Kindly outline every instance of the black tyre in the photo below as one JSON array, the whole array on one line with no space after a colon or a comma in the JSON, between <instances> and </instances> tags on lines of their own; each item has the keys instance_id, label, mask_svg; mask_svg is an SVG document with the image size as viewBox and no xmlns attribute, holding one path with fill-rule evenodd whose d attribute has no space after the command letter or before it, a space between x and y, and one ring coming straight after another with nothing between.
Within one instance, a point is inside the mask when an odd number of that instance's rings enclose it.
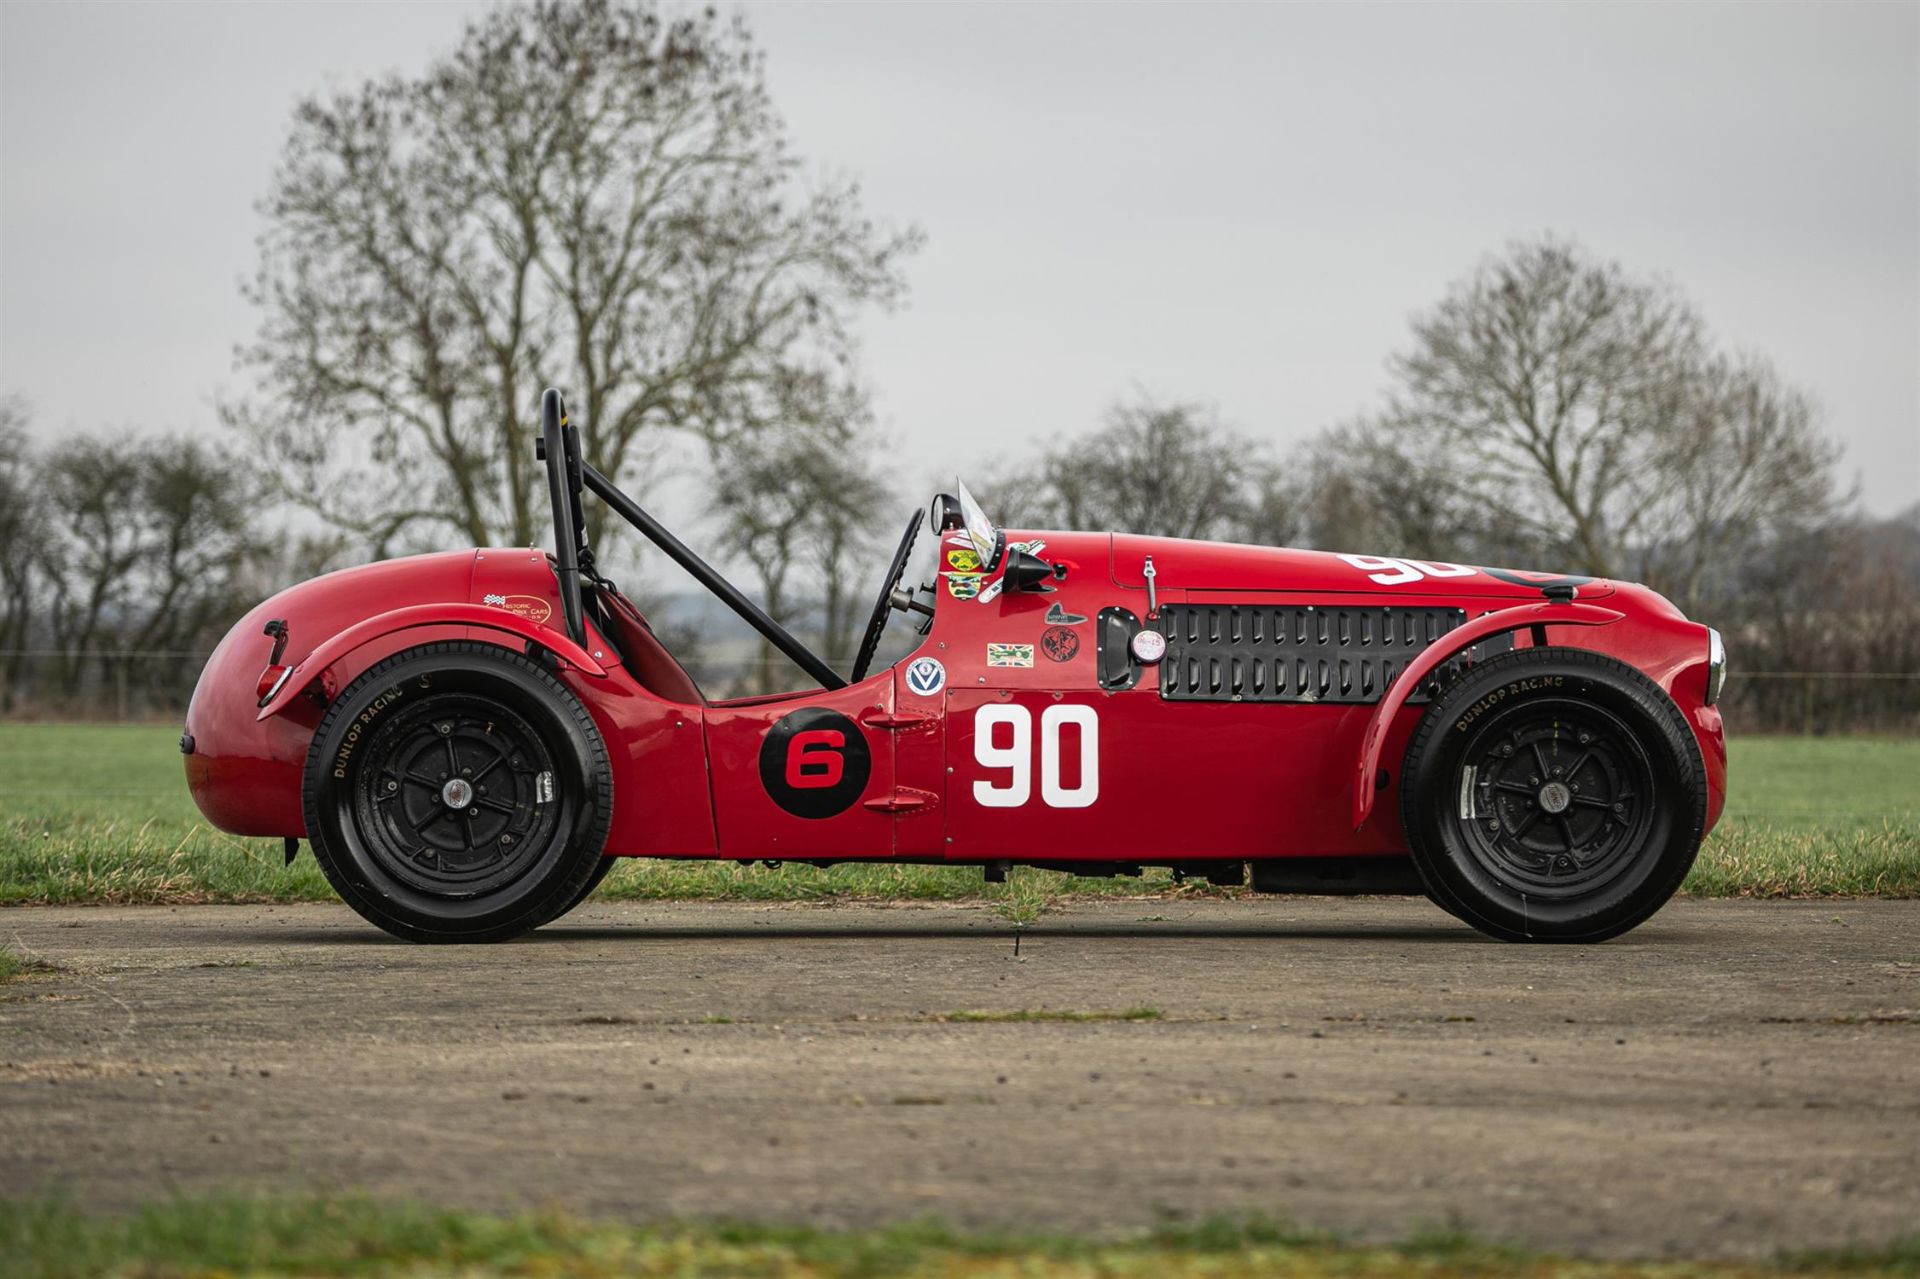
<instances>
[{"instance_id":1,"label":"black tyre","mask_svg":"<svg viewBox=\"0 0 1920 1279\"><path fill-rule=\"evenodd\" d=\"M1640 673L1605 655L1575 649L1543 648L1512 651L1481 664L1441 693L1426 711L1409 745L1401 775L1401 816L1415 864L1433 901L1488 935L1513 941L1594 942L1624 933L1654 914L1676 892L1692 865L1703 835L1707 804L1705 769L1698 746L1681 713L1664 691Z\"/></svg>"},{"instance_id":2,"label":"black tyre","mask_svg":"<svg viewBox=\"0 0 1920 1279\"><path fill-rule=\"evenodd\" d=\"M349 685L325 712L309 750L304 787L305 822L318 865L344 900L368 921L401 938L421 942L486 942L512 937L548 921L575 904L601 867L612 808L611 774L604 744L587 710L546 669L514 651L482 643L446 642L406 650L377 664Z\"/></svg>"},{"instance_id":3,"label":"black tyre","mask_svg":"<svg viewBox=\"0 0 1920 1279\"><path fill-rule=\"evenodd\" d=\"M599 886L619 858L602 855L598 864L585 883L575 895L550 916L540 922L540 926L555 922L585 902Z\"/></svg>"}]
</instances>

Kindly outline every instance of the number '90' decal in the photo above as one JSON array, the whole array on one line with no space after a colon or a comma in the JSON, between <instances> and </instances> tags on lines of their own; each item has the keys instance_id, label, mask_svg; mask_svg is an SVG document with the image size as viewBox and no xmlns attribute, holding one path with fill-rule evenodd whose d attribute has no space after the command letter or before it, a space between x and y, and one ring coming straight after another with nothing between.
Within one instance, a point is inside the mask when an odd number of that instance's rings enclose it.
<instances>
[{"instance_id":1,"label":"number '90' decal","mask_svg":"<svg viewBox=\"0 0 1920 1279\"><path fill-rule=\"evenodd\" d=\"M1056 808L1085 808L1097 801L1099 790L1099 726L1096 710L1089 705L1059 704L1046 707L1040 716L1039 751L1040 794L1043 805ZM972 783L975 801L985 807L1010 808L1027 804L1032 794L1033 728L1031 712L1023 704L985 705L975 713L974 736L976 762L984 768L1008 771L1006 781L983 778ZM1070 787L1062 783L1063 728L1074 726L1078 743L1078 781Z\"/></svg>"},{"instance_id":2,"label":"number '90' decal","mask_svg":"<svg viewBox=\"0 0 1920 1279\"><path fill-rule=\"evenodd\" d=\"M1374 583L1382 585L1395 585L1408 584L1431 578L1452 578L1472 575L1476 570L1472 567L1448 563L1392 557L1349 554L1340 554L1338 558L1367 574Z\"/></svg>"}]
</instances>

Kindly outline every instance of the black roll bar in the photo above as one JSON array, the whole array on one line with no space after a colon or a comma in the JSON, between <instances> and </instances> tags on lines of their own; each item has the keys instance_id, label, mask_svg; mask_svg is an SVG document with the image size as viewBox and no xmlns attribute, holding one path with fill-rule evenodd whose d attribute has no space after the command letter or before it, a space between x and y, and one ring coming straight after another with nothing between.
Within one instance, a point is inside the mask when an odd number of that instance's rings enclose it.
<instances>
[{"instance_id":1,"label":"black roll bar","mask_svg":"<svg viewBox=\"0 0 1920 1279\"><path fill-rule=\"evenodd\" d=\"M577 483L570 474L575 468L568 464L580 457L576 430L569 422L560 390L549 387L543 394L541 404L542 430L541 455L546 464L555 534L554 554L557 580L567 634L578 646L587 646L579 560L580 530Z\"/></svg>"},{"instance_id":2,"label":"black roll bar","mask_svg":"<svg viewBox=\"0 0 1920 1279\"><path fill-rule=\"evenodd\" d=\"M676 537L594 467L582 461L580 471L586 487L709 590L825 689L834 690L847 687L847 681ZM574 579L575 601L579 590L577 571ZM562 586L563 603L567 597L564 578ZM556 499L556 513L562 504Z\"/></svg>"}]
</instances>

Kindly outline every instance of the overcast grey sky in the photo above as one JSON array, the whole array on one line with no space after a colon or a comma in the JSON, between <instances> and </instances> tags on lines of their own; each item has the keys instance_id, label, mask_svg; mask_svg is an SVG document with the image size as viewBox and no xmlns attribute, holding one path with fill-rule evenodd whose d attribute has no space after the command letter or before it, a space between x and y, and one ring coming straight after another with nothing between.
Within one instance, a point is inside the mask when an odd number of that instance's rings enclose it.
<instances>
[{"instance_id":1,"label":"overcast grey sky","mask_svg":"<svg viewBox=\"0 0 1920 1279\"><path fill-rule=\"evenodd\" d=\"M917 471L961 469L964 451L1007 450L1092 426L1105 405L1137 384L1161 396L1212 398L1233 424L1283 446L1375 402L1410 315L1507 239L1550 229L1684 287L1727 341L1761 351L1820 399L1875 512L1920 501L1920 8L1913 4L1109 7L779 3L747 6L798 147L811 161L861 178L873 213L926 228L929 247L910 264L911 307L864 324L866 364L881 415ZM379 71L416 69L455 42L470 4L40 4L0 3L0 390L29 394L45 428L168 427L216 431L211 403L236 386L230 351L255 322L236 285L252 265L256 214L295 96Z\"/></svg>"}]
</instances>

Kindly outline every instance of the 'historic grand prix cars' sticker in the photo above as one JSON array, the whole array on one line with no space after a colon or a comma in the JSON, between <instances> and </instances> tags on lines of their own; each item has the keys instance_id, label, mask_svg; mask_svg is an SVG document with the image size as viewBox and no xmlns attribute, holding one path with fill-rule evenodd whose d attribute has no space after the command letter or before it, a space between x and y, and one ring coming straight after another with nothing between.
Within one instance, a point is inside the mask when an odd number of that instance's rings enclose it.
<instances>
[{"instance_id":1,"label":"'historic grand prix cars' sticker","mask_svg":"<svg viewBox=\"0 0 1920 1279\"><path fill-rule=\"evenodd\" d=\"M864 791L871 773L871 754L863 733L849 717L827 708L811 707L790 712L773 725L763 742L759 757L759 770L764 789L781 809L805 819L825 819L846 811Z\"/></svg>"},{"instance_id":2,"label":"'historic grand prix cars' sticker","mask_svg":"<svg viewBox=\"0 0 1920 1279\"><path fill-rule=\"evenodd\" d=\"M519 594L510 595L486 594L481 602L486 605L502 608L537 624L546 622L551 615L552 607L548 601L538 596Z\"/></svg>"},{"instance_id":3,"label":"'historic grand prix cars' sticker","mask_svg":"<svg viewBox=\"0 0 1920 1279\"><path fill-rule=\"evenodd\" d=\"M904 681L909 691L922 696L935 696L945 687L946 675L943 664L936 658L924 655L910 663L905 670Z\"/></svg>"},{"instance_id":4,"label":"'historic grand prix cars' sticker","mask_svg":"<svg viewBox=\"0 0 1920 1279\"><path fill-rule=\"evenodd\" d=\"M988 667L1031 668L1034 664L1034 644L1001 643L987 644L986 663Z\"/></svg>"},{"instance_id":5,"label":"'historic grand prix cars' sticker","mask_svg":"<svg viewBox=\"0 0 1920 1279\"><path fill-rule=\"evenodd\" d=\"M1068 662L1077 655L1080 649L1080 639L1077 633L1067 625L1056 625L1046 629L1042 634L1039 646L1041 651L1049 660L1059 663Z\"/></svg>"}]
</instances>

